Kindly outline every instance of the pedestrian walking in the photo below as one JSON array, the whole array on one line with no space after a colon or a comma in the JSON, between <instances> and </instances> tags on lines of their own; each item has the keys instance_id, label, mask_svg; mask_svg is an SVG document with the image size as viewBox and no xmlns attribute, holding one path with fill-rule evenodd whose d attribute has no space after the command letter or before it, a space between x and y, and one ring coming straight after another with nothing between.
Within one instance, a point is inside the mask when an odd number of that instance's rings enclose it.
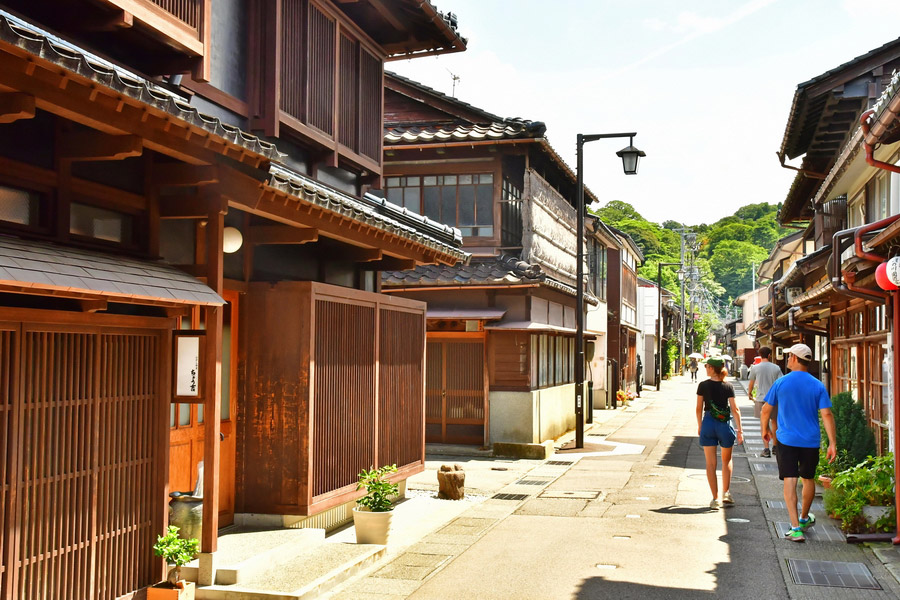
<instances>
[{"instance_id":1,"label":"pedestrian walking","mask_svg":"<svg viewBox=\"0 0 900 600\"><path fill-rule=\"evenodd\" d=\"M699 366L698 365L697 359L692 357L689 366L689 370L691 374L691 381L696 383L697 379L697 374Z\"/></svg>"},{"instance_id":2,"label":"pedestrian walking","mask_svg":"<svg viewBox=\"0 0 900 600\"><path fill-rule=\"evenodd\" d=\"M792 372L774 382L765 399L761 419L761 430L764 441L772 437L768 424L772 409L777 408L778 445L777 458L780 479L783 480L783 494L790 518L791 528L784 537L794 542L805 542L804 531L816 524L816 518L809 510L815 495L814 473L818 462L821 437L819 422L820 413L828 439L826 454L829 462L833 462L837 456L835 422L831 410L831 401L823 383L808 373L808 367L812 359L812 350L806 344L796 344L784 352L789 354L787 366ZM798 479L802 480L802 505L798 515L797 500L797 487Z\"/></svg>"},{"instance_id":3,"label":"pedestrian walking","mask_svg":"<svg viewBox=\"0 0 900 600\"><path fill-rule=\"evenodd\" d=\"M722 505L728 506L734 504L730 488L733 467L732 460L734 442L743 443L743 436L739 412L736 405L733 384L724 381L728 374L722 358L710 358L705 361L706 373L709 378L698 385L696 413L697 417L699 442L704 451L706 463L706 474L712 497L709 507L715 511ZM722 497L719 501L716 473L717 467L717 446L721 446L722 466Z\"/></svg>"},{"instance_id":4,"label":"pedestrian walking","mask_svg":"<svg viewBox=\"0 0 900 600\"><path fill-rule=\"evenodd\" d=\"M749 395L754 401L754 416L760 419L766 395L775 381L782 377L783 373L778 365L770 362L771 348L767 347L762 347L759 352L760 363L752 365L749 376ZM770 420L770 430L772 434L773 448L777 442L777 408L772 408ZM771 457L768 439L763 440L764 448L760 457L767 458Z\"/></svg>"}]
</instances>

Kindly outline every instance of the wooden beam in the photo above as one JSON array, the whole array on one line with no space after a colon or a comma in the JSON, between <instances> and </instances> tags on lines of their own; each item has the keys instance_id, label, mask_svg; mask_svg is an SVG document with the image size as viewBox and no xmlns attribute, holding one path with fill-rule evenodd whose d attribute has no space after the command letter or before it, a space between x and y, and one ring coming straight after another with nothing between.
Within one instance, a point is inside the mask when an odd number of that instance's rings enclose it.
<instances>
[{"instance_id":1,"label":"wooden beam","mask_svg":"<svg viewBox=\"0 0 900 600\"><path fill-rule=\"evenodd\" d=\"M208 203L206 199L198 194L178 194L172 195L160 196L158 200L159 210L159 217L162 219L205 219L209 211Z\"/></svg>"},{"instance_id":2,"label":"wooden beam","mask_svg":"<svg viewBox=\"0 0 900 600\"><path fill-rule=\"evenodd\" d=\"M6 93L0 95L0 123L10 123L22 119L29 119L35 117L35 99L32 95L21 93Z\"/></svg>"},{"instance_id":3,"label":"wooden beam","mask_svg":"<svg viewBox=\"0 0 900 600\"><path fill-rule=\"evenodd\" d=\"M349 246L344 250L331 254L332 257L343 260L350 260L355 262L366 263L382 260L384 257L383 251L379 248L367 248L355 246Z\"/></svg>"},{"instance_id":4,"label":"wooden beam","mask_svg":"<svg viewBox=\"0 0 900 600\"><path fill-rule=\"evenodd\" d=\"M416 267L416 261L411 259L401 259L391 256L387 256L379 260L367 263L366 270L381 271L408 270Z\"/></svg>"},{"instance_id":5,"label":"wooden beam","mask_svg":"<svg viewBox=\"0 0 900 600\"><path fill-rule=\"evenodd\" d=\"M405 31L409 29L400 22L381 0L369 0L370 5L394 28L399 31Z\"/></svg>"},{"instance_id":6,"label":"wooden beam","mask_svg":"<svg viewBox=\"0 0 900 600\"><path fill-rule=\"evenodd\" d=\"M154 182L159 186L177 187L190 186L202 186L219 183L219 169L213 165L193 165L181 162L154 164Z\"/></svg>"},{"instance_id":7,"label":"wooden beam","mask_svg":"<svg viewBox=\"0 0 900 600\"><path fill-rule=\"evenodd\" d=\"M317 229L311 228L299 228L288 226L279 226L252 226L249 231L251 243L255 245L271 245L302 244L319 241L319 233Z\"/></svg>"},{"instance_id":8,"label":"wooden beam","mask_svg":"<svg viewBox=\"0 0 900 600\"><path fill-rule=\"evenodd\" d=\"M107 309L108 303L107 299L99 299L93 300L83 299L78 301L81 308L82 312L88 312L92 313Z\"/></svg>"},{"instance_id":9,"label":"wooden beam","mask_svg":"<svg viewBox=\"0 0 900 600\"><path fill-rule=\"evenodd\" d=\"M132 13L122 10L118 10L111 14L99 15L91 15L76 19L69 20L67 23L67 28L75 31L91 33L104 32L113 32L124 29L129 29L133 27L134 21Z\"/></svg>"},{"instance_id":10,"label":"wooden beam","mask_svg":"<svg viewBox=\"0 0 900 600\"><path fill-rule=\"evenodd\" d=\"M118 160L141 155L143 150L142 138L135 135L112 135L96 131L77 131L68 133L61 139L60 157L76 161L99 161Z\"/></svg>"}]
</instances>

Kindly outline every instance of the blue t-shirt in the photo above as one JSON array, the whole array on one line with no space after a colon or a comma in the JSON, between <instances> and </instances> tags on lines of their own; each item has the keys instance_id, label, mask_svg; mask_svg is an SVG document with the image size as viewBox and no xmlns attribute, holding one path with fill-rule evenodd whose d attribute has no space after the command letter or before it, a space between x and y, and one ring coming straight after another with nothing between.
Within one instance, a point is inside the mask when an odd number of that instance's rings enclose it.
<instances>
[{"instance_id":1,"label":"blue t-shirt","mask_svg":"<svg viewBox=\"0 0 900 600\"><path fill-rule=\"evenodd\" d=\"M778 408L777 421L777 442L791 446L809 448L820 448L821 438L819 422L819 409L831 408L832 404L825 387L820 381L805 371L793 371L778 380L773 384L765 398L765 402Z\"/></svg>"}]
</instances>

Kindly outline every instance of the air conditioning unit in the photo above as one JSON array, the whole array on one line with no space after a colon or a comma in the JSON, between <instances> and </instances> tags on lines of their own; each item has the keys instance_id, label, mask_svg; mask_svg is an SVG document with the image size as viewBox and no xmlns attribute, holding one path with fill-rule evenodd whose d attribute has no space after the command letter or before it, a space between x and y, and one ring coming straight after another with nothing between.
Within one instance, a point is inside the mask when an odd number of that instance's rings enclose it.
<instances>
[{"instance_id":1,"label":"air conditioning unit","mask_svg":"<svg viewBox=\"0 0 900 600\"><path fill-rule=\"evenodd\" d=\"M790 287L785 289L785 299L788 304L793 305L796 298L800 296L803 292L803 287Z\"/></svg>"}]
</instances>

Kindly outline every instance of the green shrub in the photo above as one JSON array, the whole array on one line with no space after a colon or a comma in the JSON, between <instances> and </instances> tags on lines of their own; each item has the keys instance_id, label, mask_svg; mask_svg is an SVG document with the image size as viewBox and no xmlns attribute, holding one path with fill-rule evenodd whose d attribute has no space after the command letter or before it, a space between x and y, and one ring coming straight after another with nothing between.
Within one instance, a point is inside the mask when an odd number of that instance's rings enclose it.
<instances>
[{"instance_id":1,"label":"green shrub","mask_svg":"<svg viewBox=\"0 0 900 600\"><path fill-rule=\"evenodd\" d=\"M837 474L832 483L832 489L827 492L825 498L825 508L828 513L841 520L841 527L846 532L889 531L893 530L896 517L895 508L871 526L866 523L863 514L863 506L895 506L894 487L894 475L893 454L889 453L880 457L870 457L851 468Z\"/></svg>"},{"instance_id":2,"label":"green shrub","mask_svg":"<svg viewBox=\"0 0 900 600\"><path fill-rule=\"evenodd\" d=\"M183 539L178 536L179 527L174 526L168 526L166 534L158 536L157 542L153 547L155 554L163 558L168 564L172 564L179 568L192 560L197 553L199 548L199 541L196 539Z\"/></svg>"},{"instance_id":3,"label":"green shrub","mask_svg":"<svg viewBox=\"0 0 900 600\"><path fill-rule=\"evenodd\" d=\"M854 400L849 392L842 392L832 398L832 412L835 420L837 448L848 452L851 466L859 463L876 453L876 443L874 434L868 424L864 410L861 405ZM824 437L824 426L822 426L822 434Z\"/></svg>"},{"instance_id":4,"label":"green shrub","mask_svg":"<svg viewBox=\"0 0 900 600\"><path fill-rule=\"evenodd\" d=\"M366 495L357 500L357 504L368 508L373 512L385 512L393 509L391 498L399 493L399 484L391 483L387 478L388 474L397 472L396 464L362 471L358 476L359 480L357 486L357 490L365 488Z\"/></svg>"}]
</instances>

